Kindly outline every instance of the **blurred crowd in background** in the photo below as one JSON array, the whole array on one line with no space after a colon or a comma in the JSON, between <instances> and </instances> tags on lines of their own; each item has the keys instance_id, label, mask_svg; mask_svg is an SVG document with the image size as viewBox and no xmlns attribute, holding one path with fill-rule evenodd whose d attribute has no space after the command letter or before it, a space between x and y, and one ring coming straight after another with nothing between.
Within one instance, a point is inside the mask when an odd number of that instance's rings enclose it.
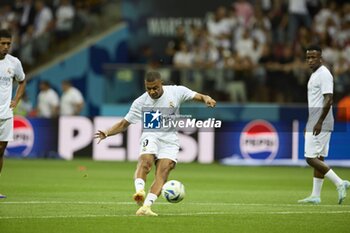
<instances>
[{"instance_id":1,"label":"blurred crowd in background","mask_svg":"<svg viewBox=\"0 0 350 233\"><path fill-rule=\"evenodd\" d=\"M78 35L83 34L87 35L93 30L103 27L103 25L99 25L103 7L107 4L108 0L53 0L49 1L41 0L2 0L0 6L0 28L6 28L11 29L13 35L12 54L20 58L24 67L27 72L32 68L39 65L46 59L51 56L49 53L55 53L55 50L64 49L63 45L67 45L71 39Z\"/></svg>"},{"instance_id":2,"label":"blurred crowd in background","mask_svg":"<svg viewBox=\"0 0 350 233\"><path fill-rule=\"evenodd\" d=\"M337 0L235 0L231 5L220 6L203 16L204 26L178 27L175 36L169 40L162 55L154 54L151 47L144 47L140 53L140 57L130 61L158 65L170 65L175 67L170 75L173 83L188 85L198 91L210 94L219 101L246 102L306 103L306 87L310 72L304 61L305 48L312 43L319 43L323 49L323 60L325 65L330 68L335 78L335 102L350 94L350 1ZM19 57L27 71L41 63L47 56L51 56L54 50L62 50L61 44L65 44L78 34L85 34L102 27L101 18L109 8L105 5L111 0L13 0L9 1L3 0L0 5L0 28L11 28L14 35L13 54Z\"/></svg>"},{"instance_id":3,"label":"blurred crowd in background","mask_svg":"<svg viewBox=\"0 0 350 233\"><path fill-rule=\"evenodd\" d=\"M207 81L202 85L206 92L210 92L220 100L270 102L285 103L306 101L306 85L310 74L304 60L305 47L313 43L319 43L323 49L323 60L325 65L330 68L335 78L335 97L337 101L350 92L350 2L346 1L298 0L258 0L254 1L242 0L236 0L229 6L220 6L214 11L205 16L206 22L205 27L192 26L192 28L178 27L176 35L168 44L165 50L171 64L180 68L192 68L204 67L209 69L200 75ZM219 69L222 72L210 72L210 69ZM189 74L194 78L196 72Z\"/></svg>"}]
</instances>

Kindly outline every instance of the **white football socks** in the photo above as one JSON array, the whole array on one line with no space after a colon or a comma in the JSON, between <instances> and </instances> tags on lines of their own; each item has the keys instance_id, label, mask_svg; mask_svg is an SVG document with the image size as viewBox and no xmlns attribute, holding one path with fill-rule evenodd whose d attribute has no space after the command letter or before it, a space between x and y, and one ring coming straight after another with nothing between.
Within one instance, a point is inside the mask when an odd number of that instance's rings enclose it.
<instances>
[{"instance_id":1,"label":"white football socks","mask_svg":"<svg viewBox=\"0 0 350 233\"><path fill-rule=\"evenodd\" d=\"M342 179L331 169L325 174L325 178L326 177L332 181L336 186L337 187L342 183Z\"/></svg>"},{"instance_id":2,"label":"white football socks","mask_svg":"<svg viewBox=\"0 0 350 233\"><path fill-rule=\"evenodd\" d=\"M155 202L158 197L157 195L152 193L148 193L146 198L144 202L145 207L146 206L150 206Z\"/></svg>"},{"instance_id":3,"label":"white football socks","mask_svg":"<svg viewBox=\"0 0 350 233\"><path fill-rule=\"evenodd\" d=\"M320 197L323 183L324 181L324 179L314 177L313 180L313 187L311 196L316 197Z\"/></svg>"},{"instance_id":4,"label":"white football socks","mask_svg":"<svg viewBox=\"0 0 350 233\"><path fill-rule=\"evenodd\" d=\"M135 188L136 192L143 190L144 190L145 185L145 181L144 180L140 178L136 178L134 181Z\"/></svg>"}]
</instances>

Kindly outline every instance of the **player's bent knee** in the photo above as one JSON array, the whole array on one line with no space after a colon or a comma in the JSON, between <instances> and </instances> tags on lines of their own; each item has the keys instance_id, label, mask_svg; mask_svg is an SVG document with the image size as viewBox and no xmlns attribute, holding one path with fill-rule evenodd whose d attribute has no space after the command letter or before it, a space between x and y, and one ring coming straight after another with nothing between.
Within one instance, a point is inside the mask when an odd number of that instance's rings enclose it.
<instances>
[{"instance_id":1,"label":"player's bent knee","mask_svg":"<svg viewBox=\"0 0 350 233\"><path fill-rule=\"evenodd\" d=\"M139 167L144 170L148 173L151 171L152 165L152 161L146 160L147 159L142 159L139 164Z\"/></svg>"},{"instance_id":2,"label":"player's bent knee","mask_svg":"<svg viewBox=\"0 0 350 233\"><path fill-rule=\"evenodd\" d=\"M168 174L175 166L175 162L171 161L163 161L162 165L159 168L159 172L161 172L163 174Z\"/></svg>"},{"instance_id":3,"label":"player's bent knee","mask_svg":"<svg viewBox=\"0 0 350 233\"><path fill-rule=\"evenodd\" d=\"M315 164L316 158L306 158L306 162L311 166L314 166Z\"/></svg>"},{"instance_id":4,"label":"player's bent knee","mask_svg":"<svg viewBox=\"0 0 350 233\"><path fill-rule=\"evenodd\" d=\"M166 167L174 168L176 163L172 160L168 159L162 159L158 162L160 162L161 166Z\"/></svg>"}]
</instances>

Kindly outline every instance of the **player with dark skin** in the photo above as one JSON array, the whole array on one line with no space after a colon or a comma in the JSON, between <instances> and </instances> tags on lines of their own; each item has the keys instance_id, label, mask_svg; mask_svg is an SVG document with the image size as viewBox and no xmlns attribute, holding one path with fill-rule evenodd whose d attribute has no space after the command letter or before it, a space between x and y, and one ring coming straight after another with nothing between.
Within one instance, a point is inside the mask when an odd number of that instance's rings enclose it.
<instances>
[{"instance_id":1,"label":"player with dark skin","mask_svg":"<svg viewBox=\"0 0 350 233\"><path fill-rule=\"evenodd\" d=\"M313 128L313 134L318 136L322 129L322 125L324 120L328 113L333 103L333 94L330 93L322 95L324 96L324 106L323 106L321 115L317 122ZM316 158L306 158L306 162L312 167L314 168L314 177L320 178L323 179L325 174L330 170L330 168L324 161L324 157L318 157ZM307 50L306 53L306 60L308 65L313 72L315 72L322 64L322 60L321 53L320 51L312 50Z\"/></svg>"},{"instance_id":2,"label":"player with dark skin","mask_svg":"<svg viewBox=\"0 0 350 233\"><path fill-rule=\"evenodd\" d=\"M346 192L350 185L350 181L341 179L324 161L328 155L330 139L334 126L334 120L332 111L334 82L332 74L327 67L322 64L322 49L317 45L311 45L306 51L306 61L312 72L309 79L307 87L309 117L304 134L305 142L305 154L306 162L314 169L313 180L313 186L311 195L297 202L302 203L321 204L321 191L325 176L336 186L338 194L338 204L341 204L346 197Z\"/></svg>"}]
</instances>

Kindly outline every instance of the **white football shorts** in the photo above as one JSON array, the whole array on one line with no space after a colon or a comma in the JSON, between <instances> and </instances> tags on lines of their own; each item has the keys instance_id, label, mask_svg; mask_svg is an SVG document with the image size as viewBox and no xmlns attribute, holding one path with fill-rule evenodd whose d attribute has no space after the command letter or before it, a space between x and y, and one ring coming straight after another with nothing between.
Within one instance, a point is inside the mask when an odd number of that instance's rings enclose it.
<instances>
[{"instance_id":1,"label":"white football shorts","mask_svg":"<svg viewBox=\"0 0 350 233\"><path fill-rule=\"evenodd\" d=\"M140 155L145 154L154 154L157 160L158 159L169 159L177 163L177 155L179 151L179 145L177 141L173 142L169 141L165 141L158 138L148 135L146 136L141 138L140 145Z\"/></svg>"},{"instance_id":2,"label":"white football shorts","mask_svg":"<svg viewBox=\"0 0 350 233\"><path fill-rule=\"evenodd\" d=\"M0 119L0 141L12 141L13 139L13 118L8 118L10 119Z\"/></svg>"},{"instance_id":3,"label":"white football shorts","mask_svg":"<svg viewBox=\"0 0 350 233\"><path fill-rule=\"evenodd\" d=\"M331 137L331 131L322 131L321 133L316 136L311 132L306 132L305 135L305 152L304 156L308 158L324 157L328 157L330 139Z\"/></svg>"}]
</instances>

